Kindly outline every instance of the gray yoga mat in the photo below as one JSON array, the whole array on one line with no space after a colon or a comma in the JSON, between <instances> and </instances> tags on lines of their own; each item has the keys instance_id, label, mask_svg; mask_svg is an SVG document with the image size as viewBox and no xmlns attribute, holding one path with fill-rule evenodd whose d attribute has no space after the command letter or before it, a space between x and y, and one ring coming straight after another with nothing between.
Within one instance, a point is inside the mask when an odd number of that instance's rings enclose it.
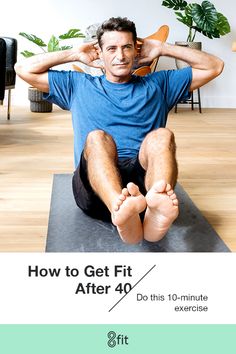
<instances>
[{"instance_id":1,"label":"gray yoga mat","mask_svg":"<svg viewBox=\"0 0 236 354\"><path fill-rule=\"evenodd\" d=\"M102 221L93 219L83 213L76 205L73 197L72 188L72 175L66 174L59 174L54 176L53 186L46 247L46 252L231 252L200 212L180 185L178 183L175 190L178 196L180 207L180 215L171 227L166 236L159 243L152 243L144 241L136 245L128 245L122 242L114 226L110 223L106 223Z\"/></svg>"}]
</instances>

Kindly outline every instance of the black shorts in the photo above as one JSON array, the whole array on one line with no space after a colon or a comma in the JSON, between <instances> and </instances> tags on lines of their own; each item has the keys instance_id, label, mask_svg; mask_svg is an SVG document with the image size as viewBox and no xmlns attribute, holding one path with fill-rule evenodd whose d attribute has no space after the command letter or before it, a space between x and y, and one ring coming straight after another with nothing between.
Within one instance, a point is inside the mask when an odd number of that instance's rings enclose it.
<instances>
[{"instance_id":1,"label":"black shorts","mask_svg":"<svg viewBox=\"0 0 236 354\"><path fill-rule=\"evenodd\" d=\"M93 190L90 184L88 179L87 168L87 163L82 152L80 163L77 169L75 170L72 181L73 192L76 203L85 213L94 218L99 219L106 221L111 221L111 216L109 211L107 207ZM137 156L130 158L120 159L118 162L118 167L122 180L122 184L124 188L130 181L138 185L141 193L145 195L146 191L144 183L145 171L140 164Z\"/></svg>"}]
</instances>

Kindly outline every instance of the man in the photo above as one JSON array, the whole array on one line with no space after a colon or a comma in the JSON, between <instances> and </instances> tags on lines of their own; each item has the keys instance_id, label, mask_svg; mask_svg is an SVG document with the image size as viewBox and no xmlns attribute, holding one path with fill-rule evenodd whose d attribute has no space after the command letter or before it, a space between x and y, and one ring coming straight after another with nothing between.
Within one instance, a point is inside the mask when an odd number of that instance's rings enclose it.
<instances>
[{"instance_id":1,"label":"man","mask_svg":"<svg viewBox=\"0 0 236 354\"><path fill-rule=\"evenodd\" d=\"M16 65L16 73L28 83L48 94L47 99L72 112L74 135L74 145L76 170L73 177L73 192L78 206L90 216L106 220L111 219L125 243L139 243L143 238L149 241L158 241L164 236L178 215L178 200L174 190L177 178L177 164L175 156L175 143L173 133L165 127L169 110L179 101L188 97L190 92L208 82L219 75L223 69L223 62L217 57L200 51L147 39L143 40L139 52L136 43L137 36L134 23L125 18L109 18L97 31L98 42L83 44L79 48L34 56ZM142 77L132 75L132 68L136 58L141 65L161 56L168 56L186 61L190 66L184 69L158 72ZM95 77L82 73L48 70L56 65L77 61L96 67L96 59L102 59L105 76Z\"/></svg>"}]
</instances>

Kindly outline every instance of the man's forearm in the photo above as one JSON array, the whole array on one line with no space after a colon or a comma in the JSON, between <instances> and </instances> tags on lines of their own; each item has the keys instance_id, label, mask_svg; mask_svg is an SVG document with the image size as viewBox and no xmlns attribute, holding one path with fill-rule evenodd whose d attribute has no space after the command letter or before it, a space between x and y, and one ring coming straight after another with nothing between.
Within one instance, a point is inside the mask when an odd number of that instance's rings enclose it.
<instances>
[{"instance_id":1,"label":"man's forearm","mask_svg":"<svg viewBox=\"0 0 236 354\"><path fill-rule=\"evenodd\" d=\"M41 54L36 55L26 59L16 64L16 71L19 73L20 70L23 70L33 74L38 74L43 73L47 71L54 66L78 60L78 56L75 51L76 50L70 49L68 50L60 51Z\"/></svg>"},{"instance_id":2,"label":"man's forearm","mask_svg":"<svg viewBox=\"0 0 236 354\"><path fill-rule=\"evenodd\" d=\"M213 68L217 70L217 68L222 71L223 62L222 60L215 56L196 49L194 49L182 46L167 44L169 43L164 43L163 42L161 55L171 57L182 60L188 63L192 68L202 70L208 70Z\"/></svg>"},{"instance_id":3,"label":"man's forearm","mask_svg":"<svg viewBox=\"0 0 236 354\"><path fill-rule=\"evenodd\" d=\"M35 87L44 92L49 92L48 70L53 67L58 65L76 61L79 61L85 64L89 65L94 66L93 61L99 59L99 54L97 49L95 45L97 42L92 42L90 43L83 44L78 48L74 49L74 48L62 51L59 51L36 55L20 62L16 62L15 68L17 75L27 82L31 85Z\"/></svg>"},{"instance_id":4,"label":"man's forearm","mask_svg":"<svg viewBox=\"0 0 236 354\"><path fill-rule=\"evenodd\" d=\"M60 51L41 54L36 55L16 63L15 66L15 70L18 76L31 85L35 87L44 92L49 92L48 77L48 70L54 66L77 60L76 52L72 49L70 50Z\"/></svg>"}]
</instances>

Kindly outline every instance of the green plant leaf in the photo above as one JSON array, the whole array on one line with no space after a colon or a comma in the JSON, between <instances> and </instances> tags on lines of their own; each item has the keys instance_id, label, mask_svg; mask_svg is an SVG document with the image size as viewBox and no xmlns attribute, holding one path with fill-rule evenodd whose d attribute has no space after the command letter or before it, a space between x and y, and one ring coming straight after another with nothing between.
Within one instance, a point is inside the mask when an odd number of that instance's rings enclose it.
<instances>
[{"instance_id":1,"label":"green plant leaf","mask_svg":"<svg viewBox=\"0 0 236 354\"><path fill-rule=\"evenodd\" d=\"M52 35L48 43L48 52L52 52L60 50L59 44L59 40L53 35Z\"/></svg>"},{"instance_id":2,"label":"green plant leaf","mask_svg":"<svg viewBox=\"0 0 236 354\"><path fill-rule=\"evenodd\" d=\"M185 0L165 0L162 2L162 6L169 7L167 8L172 8L174 10L184 10L188 4L187 3Z\"/></svg>"},{"instance_id":3,"label":"green plant leaf","mask_svg":"<svg viewBox=\"0 0 236 354\"><path fill-rule=\"evenodd\" d=\"M187 4L189 5L185 8L184 12L185 10L185 15L192 18L192 10L194 6L194 4Z\"/></svg>"},{"instance_id":4,"label":"green plant leaf","mask_svg":"<svg viewBox=\"0 0 236 354\"><path fill-rule=\"evenodd\" d=\"M83 38L85 37L83 33L82 33L80 29L71 29L66 33L59 36L59 37L61 40L75 38Z\"/></svg>"},{"instance_id":5,"label":"green plant leaf","mask_svg":"<svg viewBox=\"0 0 236 354\"><path fill-rule=\"evenodd\" d=\"M227 19L223 14L219 13L216 15L218 16L218 20L216 25L216 29L218 30L220 35L222 36L228 34L231 30L230 25Z\"/></svg>"},{"instance_id":6,"label":"green plant leaf","mask_svg":"<svg viewBox=\"0 0 236 354\"><path fill-rule=\"evenodd\" d=\"M211 39L216 38L220 38L220 34L218 30L216 29L212 30L214 31L209 32L203 31L200 29L197 30L205 36Z\"/></svg>"},{"instance_id":7,"label":"green plant leaf","mask_svg":"<svg viewBox=\"0 0 236 354\"><path fill-rule=\"evenodd\" d=\"M185 15L184 15L180 12L175 12L176 16L177 16L177 20L181 22L187 26L190 27L192 26L192 17L188 15L188 14L185 10Z\"/></svg>"},{"instance_id":8,"label":"green plant leaf","mask_svg":"<svg viewBox=\"0 0 236 354\"><path fill-rule=\"evenodd\" d=\"M162 3L163 6L176 10L175 14L178 21L189 27L187 41L193 41L195 38L196 32L200 32L205 36L209 38L217 38L230 32L230 26L228 21L226 17L222 14L218 13L214 5L209 1L203 1L201 5L197 3L192 3L188 4L185 0L164 0Z\"/></svg>"},{"instance_id":9,"label":"green plant leaf","mask_svg":"<svg viewBox=\"0 0 236 354\"><path fill-rule=\"evenodd\" d=\"M21 54L25 57L27 58L31 57L35 55L35 53L34 53L26 50L20 53Z\"/></svg>"},{"instance_id":10,"label":"green plant leaf","mask_svg":"<svg viewBox=\"0 0 236 354\"><path fill-rule=\"evenodd\" d=\"M19 35L20 35L28 40L32 42L40 47L45 47L47 46L44 42L43 40L36 36L32 34L28 34L23 32L20 32Z\"/></svg>"},{"instance_id":11,"label":"green plant leaf","mask_svg":"<svg viewBox=\"0 0 236 354\"><path fill-rule=\"evenodd\" d=\"M67 45L69 46L62 46L58 49L61 50L65 50L70 49L73 47L71 46Z\"/></svg>"},{"instance_id":12,"label":"green plant leaf","mask_svg":"<svg viewBox=\"0 0 236 354\"><path fill-rule=\"evenodd\" d=\"M211 32L215 29L217 21L218 21L217 12L213 4L208 1L203 1L201 5L197 4L193 4L192 11L193 20L199 28L203 31L207 32Z\"/></svg>"}]
</instances>

